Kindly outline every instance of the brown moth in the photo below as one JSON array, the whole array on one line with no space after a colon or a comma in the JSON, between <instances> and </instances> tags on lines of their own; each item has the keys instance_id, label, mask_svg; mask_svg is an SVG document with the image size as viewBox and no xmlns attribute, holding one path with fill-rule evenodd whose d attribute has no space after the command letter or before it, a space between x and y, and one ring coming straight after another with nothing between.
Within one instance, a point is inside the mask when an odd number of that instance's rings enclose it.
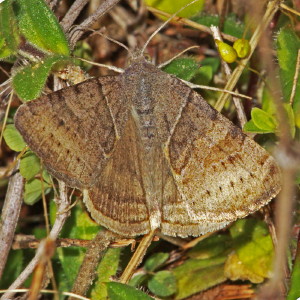
<instances>
[{"instance_id":1,"label":"brown moth","mask_svg":"<svg viewBox=\"0 0 300 300\"><path fill-rule=\"evenodd\" d=\"M120 75L97 78L60 90L24 104L18 110L15 117L15 124L29 146L42 160L48 171L56 178L63 181L69 186L83 190L85 204L96 222L123 236L133 236L145 234L157 228L165 235L185 237L189 235L196 236L219 229L238 218L244 217L268 203L280 191L280 172L273 158L260 146L246 135L236 126L213 108L197 93L179 79L162 71L144 58L141 52L132 56L130 66Z\"/></svg>"}]
</instances>

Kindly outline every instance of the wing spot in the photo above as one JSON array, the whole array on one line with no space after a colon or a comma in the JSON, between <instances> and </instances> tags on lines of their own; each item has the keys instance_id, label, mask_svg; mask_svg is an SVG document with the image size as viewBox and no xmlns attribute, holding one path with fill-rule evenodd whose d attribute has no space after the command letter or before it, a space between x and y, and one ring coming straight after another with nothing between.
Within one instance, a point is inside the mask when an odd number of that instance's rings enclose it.
<instances>
[{"instance_id":1,"label":"wing spot","mask_svg":"<svg viewBox=\"0 0 300 300\"><path fill-rule=\"evenodd\" d=\"M223 187L219 186L219 189L222 193L222 188Z\"/></svg>"},{"instance_id":2,"label":"wing spot","mask_svg":"<svg viewBox=\"0 0 300 300\"><path fill-rule=\"evenodd\" d=\"M57 146L61 146L61 143L59 142L58 141Z\"/></svg>"},{"instance_id":3,"label":"wing spot","mask_svg":"<svg viewBox=\"0 0 300 300\"><path fill-rule=\"evenodd\" d=\"M249 173L250 177L254 178L254 176L252 172Z\"/></svg>"},{"instance_id":4,"label":"wing spot","mask_svg":"<svg viewBox=\"0 0 300 300\"><path fill-rule=\"evenodd\" d=\"M233 189L234 186L234 182L232 181L230 181L230 184Z\"/></svg>"},{"instance_id":5,"label":"wing spot","mask_svg":"<svg viewBox=\"0 0 300 300\"><path fill-rule=\"evenodd\" d=\"M79 157L76 158L78 159L76 159L78 163L81 161Z\"/></svg>"},{"instance_id":6,"label":"wing spot","mask_svg":"<svg viewBox=\"0 0 300 300\"><path fill-rule=\"evenodd\" d=\"M221 163L225 170L226 168L227 170L226 164L222 161Z\"/></svg>"},{"instance_id":7,"label":"wing spot","mask_svg":"<svg viewBox=\"0 0 300 300\"><path fill-rule=\"evenodd\" d=\"M240 180L243 184L243 179L244 178L240 177Z\"/></svg>"},{"instance_id":8,"label":"wing spot","mask_svg":"<svg viewBox=\"0 0 300 300\"><path fill-rule=\"evenodd\" d=\"M70 150L68 148L66 152L68 155L70 152Z\"/></svg>"},{"instance_id":9,"label":"wing spot","mask_svg":"<svg viewBox=\"0 0 300 300\"><path fill-rule=\"evenodd\" d=\"M207 195L210 196L211 196L211 194L209 190L206 190Z\"/></svg>"}]
</instances>

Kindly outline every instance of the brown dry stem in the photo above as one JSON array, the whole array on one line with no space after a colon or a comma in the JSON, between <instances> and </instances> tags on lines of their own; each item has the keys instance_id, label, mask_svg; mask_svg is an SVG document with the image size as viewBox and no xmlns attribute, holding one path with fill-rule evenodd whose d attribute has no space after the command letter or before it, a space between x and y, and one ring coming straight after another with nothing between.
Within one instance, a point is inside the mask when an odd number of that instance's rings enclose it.
<instances>
[{"instance_id":1,"label":"brown dry stem","mask_svg":"<svg viewBox=\"0 0 300 300\"><path fill-rule=\"evenodd\" d=\"M88 247L83 261L72 288L72 293L84 296L87 292L94 279L96 274L95 270L100 260L106 252L110 243L120 237L120 236L110 231L104 229L99 231L94 240L90 243ZM73 300L76 298L70 297L69 300Z\"/></svg>"},{"instance_id":2,"label":"brown dry stem","mask_svg":"<svg viewBox=\"0 0 300 300\"><path fill-rule=\"evenodd\" d=\"M15 231L19 217L20 212L23 201L22 197L23 193L24 183L24 179L20 173L17 172L10 178L2 212L0 224L0 251L1 255L0 264L0 278L1 278L13 240ZM17 170L18 166L18 163L14 170Z\"/></svg>"},{"instance_id":3,"label":"brown dry stem","mask_svg":"<svg viewBox=\"0 0 300 300\"><path fill-rule=\"evenodd\" d=\"M67 210L69 203L67 192L67 188L63 182L59 182L60 187L59 191L60 193L59 198L56 202L57 206L57 217L53 226L50 232L49 236L52 240L56 240L66 220L69 215L69 211ZM6 293L0 298L2 300L12 299L15 293L10 291L20 287L30 275L33 271L36 266L39 262L44 252L44 245L40 244L39 248L38 248L34 257L31 261L18 277L11 285L8 289Z\"/></svg>"}]
</instances>

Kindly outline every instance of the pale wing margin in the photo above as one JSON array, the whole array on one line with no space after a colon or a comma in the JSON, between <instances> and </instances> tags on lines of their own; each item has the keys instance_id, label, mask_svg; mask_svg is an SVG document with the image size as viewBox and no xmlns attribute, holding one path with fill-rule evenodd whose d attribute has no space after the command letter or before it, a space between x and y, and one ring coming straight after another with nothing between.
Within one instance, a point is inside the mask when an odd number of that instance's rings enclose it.
<instances>
[{"instance_id":1,"label":"pale wing margin","mask_svg":"<svg viewBox=\"0 0 300 300\"><path fill-rule=\"evenodd\" d=\"M164 201L162 217L162 230L163 234L185 236L192 235L196 236L219 229L238 218L246 216L269 202L280 191L280 170L272 157L260 146L247 136L237 127L215 110L197 93L192 92L170 139L165 148L165 153L170 165L175 183L180 195L177 199Z\"/></svg>"}]
</instances>

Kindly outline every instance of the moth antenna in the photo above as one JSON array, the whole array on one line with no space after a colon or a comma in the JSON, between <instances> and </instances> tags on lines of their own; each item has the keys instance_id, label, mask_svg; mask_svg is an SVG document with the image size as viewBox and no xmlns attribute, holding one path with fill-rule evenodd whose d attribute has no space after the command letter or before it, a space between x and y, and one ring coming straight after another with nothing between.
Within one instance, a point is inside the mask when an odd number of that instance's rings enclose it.
<instances>
[{"instance_id":1,"label":"moth antenna","mask_svg":"<svg viewBox=\"0 0 300 300\"><path fill-rule=\"evenodd\" d=\"M186 81L182 79L179 79L191 88L194 89L198 89L196 88L221 92L230 94L231 95L250 100L252 100L252 97L246 95L231 91L223 89L201 85L194 84L190 82Z\"/></svg>"},{"instance_id":2,"label":"moth antenna","mask_svg":"<svg viewBox=\"0 0 300 300\"><path fill-rule=\"evenodd\" d=\"M187 7L199 1L200 0L194 0L190 2L173 14L160 26L154 31L144 45L142 49L141 53L144 53L146 48L147 47L149 43L156 34L163 28L179 13Z\"/></svg>"},{"instance_id":3,"label":"moth antenna","mask_svg":"<svg viewBox=\"0 0 300 300\"><path fill-rule=\"evenodd\" d=\"M190 47L189 47L177 54L175 56L168 60L162 63L157 66L159 68L161 68L167 65L177 58L182 55L186 52L192 49L196 48L200 48L200 46L192 46Z\"/></svg>"},{"instance_id":4,"label":"moth antenna","mask_svg":"<svg viewBox=\"0 0 300 300\"><path fill-rule=\"evenodd\" d=\"M120 68L112 66L99 63L96 63L79 57L76 57L76 59L89 63L89 64L101 67L104 67L110 70L112 70L119 73L123 73L125 71L121 68Z\"/></svg>"},{"instance_id":5,"label":"moth antenna","mask_svg":"<svg viewBox=\"0 0 300 300\"><path fill-rule=\"evenodd\" d=\"M93 32L93 34L97 34L104 37L105 38L117 44L122 47L129 52L130 56L132 55L132 51L130 51L130 49L124 44L119 41L116 40L106 35L98 30L95 30L90 28L86 29L85 27L85 31L86 30ZM81 28L81 26L75 25L70 28L75 27Z\"/></svg>"},{"instance_id":6,"label":"moth antenna","mask_svg":"<svg viewBox=\"0 0 300 300\"><path fill-rule=\"evenodd\" d=\"M127 50L130 55L131 56L132 56L132 52L126 45L121 42L114 39L100 32L95 32L98 34L111 41L112 42L113 42L124 48L126 50Z\"/></svg>"}]
</instances>

